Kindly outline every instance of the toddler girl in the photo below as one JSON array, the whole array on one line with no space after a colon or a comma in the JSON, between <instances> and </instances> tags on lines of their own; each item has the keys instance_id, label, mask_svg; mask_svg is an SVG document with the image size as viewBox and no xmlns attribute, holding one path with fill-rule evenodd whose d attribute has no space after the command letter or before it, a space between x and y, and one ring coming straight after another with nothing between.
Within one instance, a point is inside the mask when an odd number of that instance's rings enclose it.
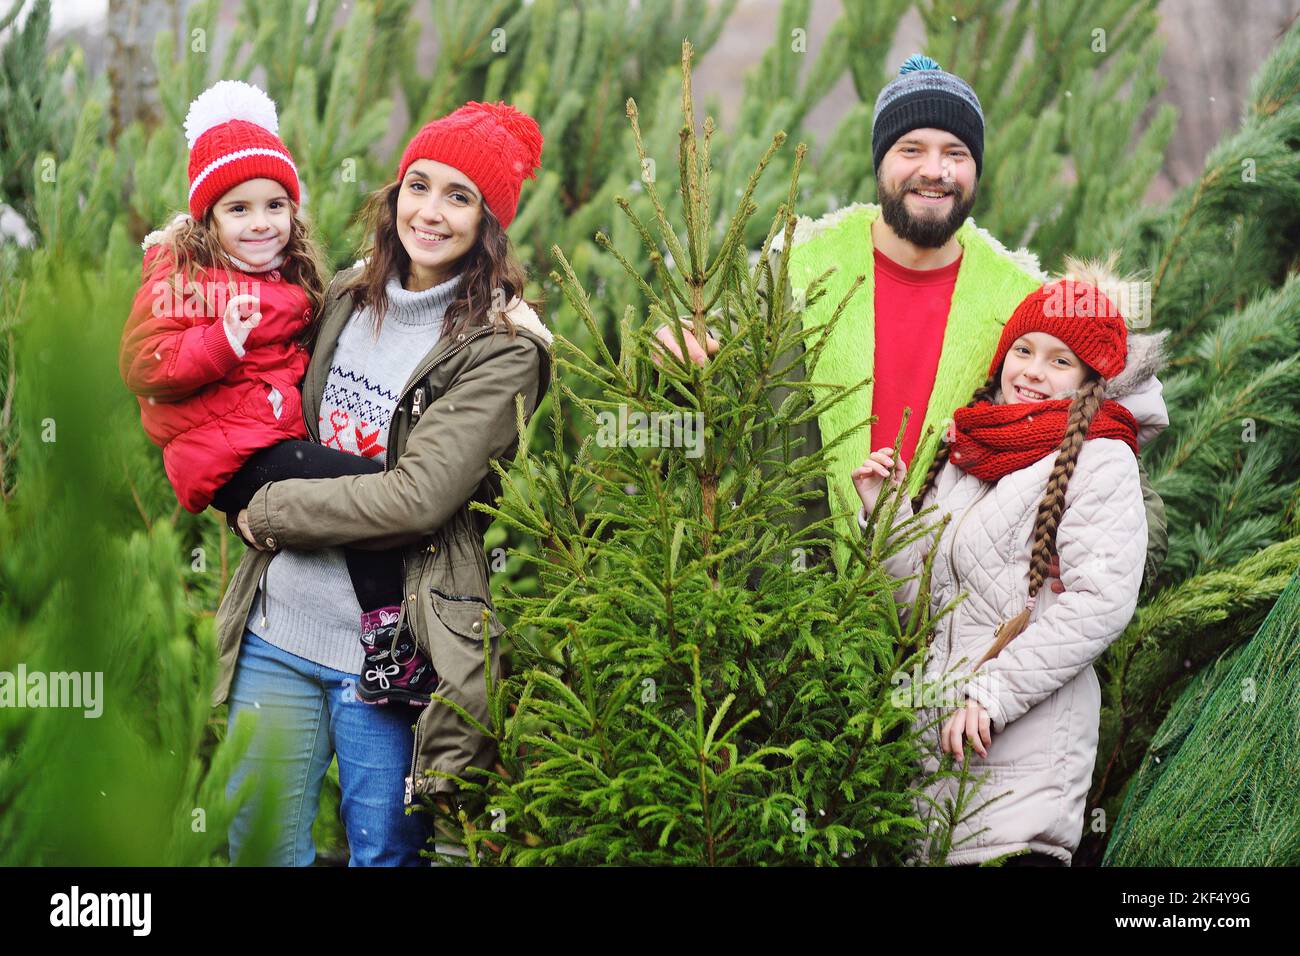
<instances>
[{"instance_id":1,"label":"toddler girl","mask_svg":"<svg viewBox=\"0 0 1300 956\"><path fill-rule=\"evenodd\" d=\"M384 435L351 433L335 449L308 441L299 388L308 364L307 342L323 300L326 278L322 259L299 212L300 186L294 159L279 137L276 107L261 89L238 81L220 81L193 100L184 123L189 149L189 212L146 238L142 284L123 332L119 361L122 378L139 399L144 430L162 448L165 471L183 507L196 514L211 505L231 516L238 513L264 483L291 478L324 478L384 471ZM361 637L368 659L357 688L359 698L373 704L399 700L423 707L438 677L406 627L398 629L403 570L400 550L377 552L345 548L350 578L362 609Z\"/></svg>"}]
</instances>

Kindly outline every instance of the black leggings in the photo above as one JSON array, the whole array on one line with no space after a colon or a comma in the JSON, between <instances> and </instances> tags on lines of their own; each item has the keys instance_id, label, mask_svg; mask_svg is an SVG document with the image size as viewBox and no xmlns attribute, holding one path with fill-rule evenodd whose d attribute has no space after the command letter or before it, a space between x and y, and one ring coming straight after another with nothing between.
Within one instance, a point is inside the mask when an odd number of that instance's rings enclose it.
<instances>
[{"instance_id":1,"label":"black leggings","mask_svg":"<svg viewBox=\"0 0 1300 956\"><path fill-rule=\"evenodd\" d=\"M287 440L254 453L236 473L214 496L212 506L233 518L246 507L255 493L267 482L297 478L326 478L383 472L383 463L372 459L302 440ZM364 612L402 604L403 566L401 550L371 551L345 547L344 552L348 570L358 602Z\"/></svg>"}]
</instances>

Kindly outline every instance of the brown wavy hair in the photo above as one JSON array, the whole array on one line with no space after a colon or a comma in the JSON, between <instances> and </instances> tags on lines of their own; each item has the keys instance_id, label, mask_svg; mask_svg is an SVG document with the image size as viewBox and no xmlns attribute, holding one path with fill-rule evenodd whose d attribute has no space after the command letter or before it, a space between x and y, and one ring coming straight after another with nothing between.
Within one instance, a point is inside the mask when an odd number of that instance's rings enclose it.
<instances>
[{"instance_id":1,"label":"brown wavy hair","mask_svg":"<svg viewBox=\"0 0 1300 956\"><path fill-rule=\"evenodd\" d=\"M1044 492L1039 504L1033 530L1029 574L1028 597L1035 597L1048 577L1051 555L1055 549L1056 533L1064 510L1066 492L1081 450L1093 420L1104 400L1105 383L1095 371L1085 365L1089 373L1071 401L1066 430ZM1031 609L1027 607L997 629L994 642L975 665L974 670L995 656L1027 626ZM919 492L913 500L913 509L919 511L921 502L933 487L949 456L950 442L941 441ZM975 393L967 408L973 407L983 401L992 401L998 392L1002 368L998 368Z\"/></svg>"},{"instance_id":2,"label":"brown wavy hair","mask_svg":"<svg viewBox=\"0 0 1300 956\"><path fill-rule=\"evenodd\" d=\"M200 221L185 214L165 230L161 244L170 255L174 264L174 271L182 277L183 288L174 290L183 297L188 289L201 297L205 293L201 286L192 289L189 284L195 281L200 270L228 267L228 255L220 244L215 219L215 205L207 210ZM289 239L283 251L284 261L279 270L285 280L301 287L306 294L311 308L311 316L307 326L297 339L304 345L312 339L322 309L328 276L323 254L313 235L309 222L300 215L300 206L290 199L291 217ZM236 294L233 281L230 285L230 295Z\"/></svg>"},{"instance_id":3,"label":"brown wavy hair","mask_svg":"<svg viewBox=\"0 0 1300 956\"><path fill-rule=\"evenodd\" d=\"M519 297L535 310L540 302L524 298L526 275L508 235L488 206L484 202L477 237L472 247L459 261L461 280L455 297L446 310L441 331L442 336L454 335L481 321L496 321L513 336L516 330L502 309ZM361 253L365 261L359 274L340 289L352 294L355 308L370 306L376 336L388 308L387 283L394 274L404 285L409 276L410 259L397 233L397 203L402 183L400 179L370 193L359 214L367 239ZM494 290L500 290L504 296L494 308Z\"/></svg>"}]
</instances>

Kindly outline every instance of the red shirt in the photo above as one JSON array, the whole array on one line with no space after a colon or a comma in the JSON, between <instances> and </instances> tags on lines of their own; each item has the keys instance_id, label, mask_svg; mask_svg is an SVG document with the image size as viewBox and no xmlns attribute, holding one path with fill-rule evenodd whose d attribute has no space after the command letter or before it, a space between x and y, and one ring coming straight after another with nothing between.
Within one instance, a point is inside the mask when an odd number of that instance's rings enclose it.
<instances>
[{"instance_id":1,"label":"red shirt","mask_svg":"<svg viewBox=\"0 0 1300 956\"><path fill-rule=\"evenodd\" d=\"M920 436L934 382L961 257L947 266L929 270L914 270L897 264L878 250L874 250L874 306L875 340L872 412L878 420L871 426L871 450L892 446L906 405L911 413L900 449L901 458L910 465Z\"/></svg>"}]
</instances>

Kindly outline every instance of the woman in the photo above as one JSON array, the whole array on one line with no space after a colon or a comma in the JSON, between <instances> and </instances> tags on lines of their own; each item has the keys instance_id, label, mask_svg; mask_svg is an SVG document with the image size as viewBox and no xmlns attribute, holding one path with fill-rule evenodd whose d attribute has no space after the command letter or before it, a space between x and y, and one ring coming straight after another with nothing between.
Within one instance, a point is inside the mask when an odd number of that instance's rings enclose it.
<instances>
[{"instance_id":1,"label":"woman","mask_svg":"<svg viewBox=\"0 0 1300 956\"><path fill-rule=\"evenodd\" d=\"M220 668L213 705L230 699L230 724L246 709L259 716L252 747L230 781L230 793L272 765L285 790L275 796L275 865L309 865L314 857L311 831L323 777L334 753L339 759L342 811L353 865L417 865L430 831L427 815L404 813L419 793L446 797L456 790L451 776L491 765L492 743L441 701L424 706L412 731L413 709L397 703L375 707L358 698L362 682L387 679L382 667L364 667L366 652L358 638L359 611L340 546L404 549L403 600L394 631L408 634L435 671L433 694L456 703L479 721L487 722L483 639L489 639L491 666L498 671L500 626L492 607L482 538L487 522L468 508L472 500L492 501L501 490L488 462L512 459L517 447L516 395L530 418L550 385L550 335L521 296L525 278L505 232L515 214L523 178L535 178L543 139L534 120L504 104L470 103L421 129L404 150L396 181L371 196L364 211L370 235L367 259L336 276L328 291L302 392L313 440L385 462L384 472L336 478L279 480L263 486L236 519L237 532L250 544L216 615ZM230 828L231 859L237 861L253 827L253 806L246 802Z\"/></svg>"}]
</instances>

